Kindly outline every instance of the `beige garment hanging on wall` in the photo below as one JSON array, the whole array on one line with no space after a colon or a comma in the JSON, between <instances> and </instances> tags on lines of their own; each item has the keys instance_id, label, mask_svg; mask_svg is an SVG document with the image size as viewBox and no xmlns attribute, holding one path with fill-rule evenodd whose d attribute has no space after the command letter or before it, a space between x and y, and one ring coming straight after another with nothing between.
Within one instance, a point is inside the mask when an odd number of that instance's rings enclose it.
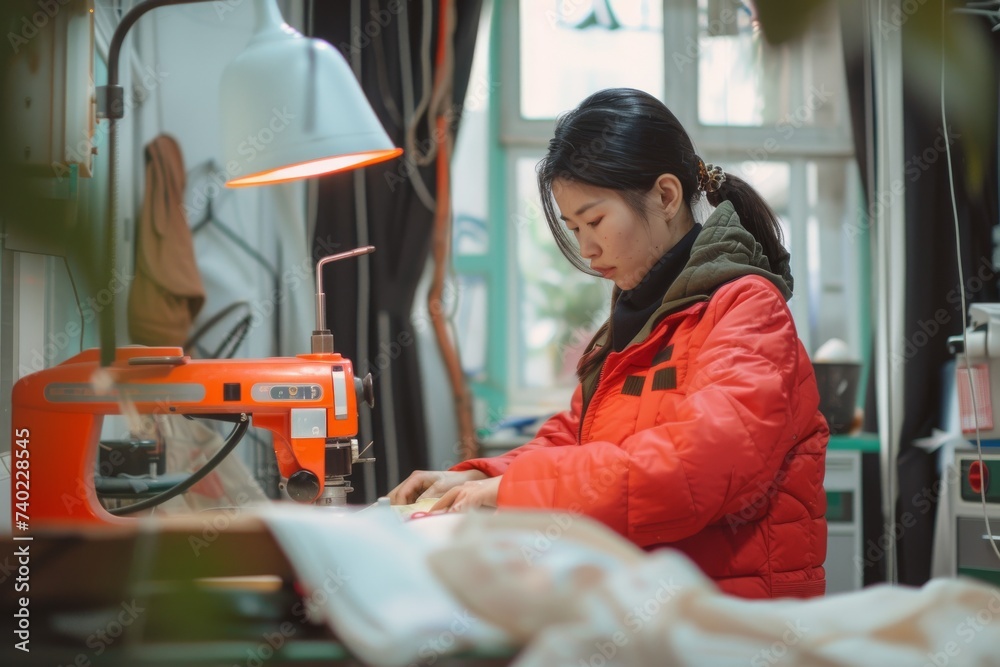
<instances>
[{"instance_id":1,"label":"beige garment hanging on wall","mask_svg":"<svg viewBox=\"0 0 1000 667\"><path fill-rule=\"evenodd\" d=\"M192 323L205 301L205 293L195 258L192 238L184 208L185 171L180 147L171 136L160 135L148 144L145 149L146 165L145 190L136 236L135 277L130 289L128 304L129 333L133 343L149 345L182 345L189 335Z\"/></svg>"}]
</instances>

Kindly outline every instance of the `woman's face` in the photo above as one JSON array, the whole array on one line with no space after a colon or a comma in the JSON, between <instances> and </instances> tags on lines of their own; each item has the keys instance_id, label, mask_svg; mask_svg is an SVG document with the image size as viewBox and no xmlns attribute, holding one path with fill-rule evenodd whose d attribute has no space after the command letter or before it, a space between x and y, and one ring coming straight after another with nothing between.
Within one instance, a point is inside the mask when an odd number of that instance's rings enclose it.
<instances>
[{"instance_id":1,"label":"woman's face","mask_svg":"<svg viewBox=\"0 0 1000 667\"><path fill-rule=\"evenodd\" d=\"M684 236L693 223L676 222L677 202L666 201L659 181L646 196L647 221L638 215L616 191L567 180L556 180L553 185L553 194L567 228L577 239L581 257L589 261L592 269L613 282L622 290L630 290L638 284L654 264ZM667 194L666 199L679 198L679 193Z\"/></svg>"}]
</instances>

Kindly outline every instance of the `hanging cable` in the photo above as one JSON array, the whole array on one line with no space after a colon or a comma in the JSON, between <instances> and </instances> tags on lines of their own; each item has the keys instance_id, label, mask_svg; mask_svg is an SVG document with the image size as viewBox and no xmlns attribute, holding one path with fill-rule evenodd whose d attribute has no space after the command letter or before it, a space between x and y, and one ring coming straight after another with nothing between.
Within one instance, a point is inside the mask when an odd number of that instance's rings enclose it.
<instances>
[{"instance_id":1,"label":"hanging cable","mask_svg":"<svg viewBox=\"0 0 1000 667\"><path fill-rule=\"evenodd\" d=\"M441 79L441 66L446 63L441 57L441 41L445 37L439 31L437 67L435 72L431 72L431 41L433 30L433 0L424 0L424 7L422 15L422 22L420 54L422 93L413 113L412 122L406 127L406 149L417 166L429 166L435 158L439 141L435 141L436 119L435 110L431 104L434 96L434 91ZM426 120L428 139L427 147L425 153L419 150L417 138L417 128L422 118Z\"/></svg>"},{"instance_id":2,"label":"hanging cable","mask_svg":"<svg viewBox=\"0 0 1000 667\"><path fill-rule=\"evenodd\" d=\"M236 424L224 444L209 461L182 481L170 488L152 497L131 505L107 510L110 514L117 516L123 516L159 505L183 493L212 472L239 443L249 426L249 418L245 413L234 417L230 415L211 417L225 421L235 421Z\"/></svg>"},{"instance_id":3,"label":"hanging cable","mask_svg":"<svg viewBox=\"0 0 1000 667\"><path fill-rule=\"evenodd\" d=\"M85 326L86 322L80 302L79 296L73 275L68 262L67 258L63 255L63 262L69 278L74 297L74 304L76 305L80 318L80 341L79 352L83 352L83 344L85 336Z\"/></svg>"},{"instance_id":4,"label":"hanging cable","mask_svg":"<svg viewBox=\"0 0 1000 667\"><path fill-rule=\"evenodd\" d=\"M412 57L409 36L409 16L406 2L400 4L400 20L402 28L398 33L404 120L404 159L410 167L408 174L415 193L420 200L429 211L434 212L436 207L436 203L433 196L428 190L419 171L419 166L415 159L417 153L415 146L411 146L407 138L410 125L418 122L418 117L414 115L414 102ZM421 60L429 58L429 54L421 50ZM424 80L425 84L430 79L429 74Z\"/></svg>"},{"instance_id":5,"label":"hanging cable","mask_svg":"<svg viewBox=\"0 0 1000 667\"><path fill-rule=\"evenodd\" d=\"M386 112L394 123L401 128L405 128L403 116L391 92L389 84L385 50L385 41L383 37L383 30L377 30L372 37L372 42L380 99ZM373 10L377 14L381 13L380 0L372 0ZM408 29L397 19L396 24L396 30Z\"/></svg>"},{"instance_id":6,"label":"hanging cable","mask_svg":"<svg viewBox=\"0 0 1000 667\"><path fill-rule=\"evenodd\" d=\"M475 432L470 393L458 353L451 336L442 301L445 274L450 263L450 246L452 227L450 166L452 143L451 115L446 108L443 113L436 114L436 133L440 140L437 152L437 208L435 212L432 242L432 253L434 265L432 284L427 296L428 312L433 324L436 338L452 388L459 433L459 454L462 461L478 456L479 447ZM450 98L453 87L453 41L456 18L453 0L440 0L439 34L433 99Z\"/></svg>"}]
</instances>

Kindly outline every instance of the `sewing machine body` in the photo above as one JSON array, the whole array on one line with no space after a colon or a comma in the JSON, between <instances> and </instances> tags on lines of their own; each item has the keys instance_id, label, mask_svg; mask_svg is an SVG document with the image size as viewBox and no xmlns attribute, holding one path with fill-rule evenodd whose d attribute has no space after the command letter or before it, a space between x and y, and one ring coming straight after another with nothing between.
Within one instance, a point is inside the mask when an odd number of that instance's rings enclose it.
<instances>
[{"instance_id":1,"label":"sewing machine body","mask_svg":"<svg viewBox=\"0 0 1000 667\"><path fill-rule=\"evenodd\" d=\"M351 362L334 352L261 359L193 360L176 347L118 347L114 364L101 368L98 349L87 350L58 365L24 377L14 386L12 400L12 504L17 524L18 512L29 518L31 526L77 523L119 523L131 521L105 512L97 496L94 481L103 416L122 413L123 404L142 414L215 415L249 415L254 425L272 431L278 467L291 497L302 502L319 502L326 485L342 483L357 455L358 405L370 391L370 379L356 381Z\"/></svg>"}]
</instances>

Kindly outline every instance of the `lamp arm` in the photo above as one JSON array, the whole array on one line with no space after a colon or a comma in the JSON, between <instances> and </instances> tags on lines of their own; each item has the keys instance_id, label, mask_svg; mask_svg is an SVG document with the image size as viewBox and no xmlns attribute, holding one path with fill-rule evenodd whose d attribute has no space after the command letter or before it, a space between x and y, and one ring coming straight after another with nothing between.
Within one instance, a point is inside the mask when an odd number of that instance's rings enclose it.
<instances>
[{"instance_id":1,"label":"lamp arm","mask_svg":"<svg viewBox=\"0 0 1000 667\"><path fill-rule=\"evenodd\" d=\"M171 5L192 4L211 1L209 0L147 0L130 9L121 19L114 32L109 45L108 62L108 87L118 86L119 80L118 66L119 68L120 51L127 33L139 18L146 13L159 7ZM123 117L124 108L120 108L117 115L108 115L109 118L119 118ZM111 110L110 104L106 109L109 114Z\"/></svg>"},{"instance_id":2,"label":"lamp arm","mask_svg":"<svg viewBox=\"0 0 1000 667\"><path fill-rule=\"evenodd\" d=\"M143 14L162 6L206 2L210 0L148 0L134 7L123 16L114 32L109 46L108 59L108 79L104 99L104 112L109 124L109 169L107 213L104 230L105 279L108 285L112 284L117 257L115 237L115 223L117 216L117 120L124 116L124 92L119 83L119 70L120 52L127 32ZM110 301L100 313L100 336L101 364L107 366L115 360L115 290L109 290L111 296Z\"/></svg>"}]
</instances>

